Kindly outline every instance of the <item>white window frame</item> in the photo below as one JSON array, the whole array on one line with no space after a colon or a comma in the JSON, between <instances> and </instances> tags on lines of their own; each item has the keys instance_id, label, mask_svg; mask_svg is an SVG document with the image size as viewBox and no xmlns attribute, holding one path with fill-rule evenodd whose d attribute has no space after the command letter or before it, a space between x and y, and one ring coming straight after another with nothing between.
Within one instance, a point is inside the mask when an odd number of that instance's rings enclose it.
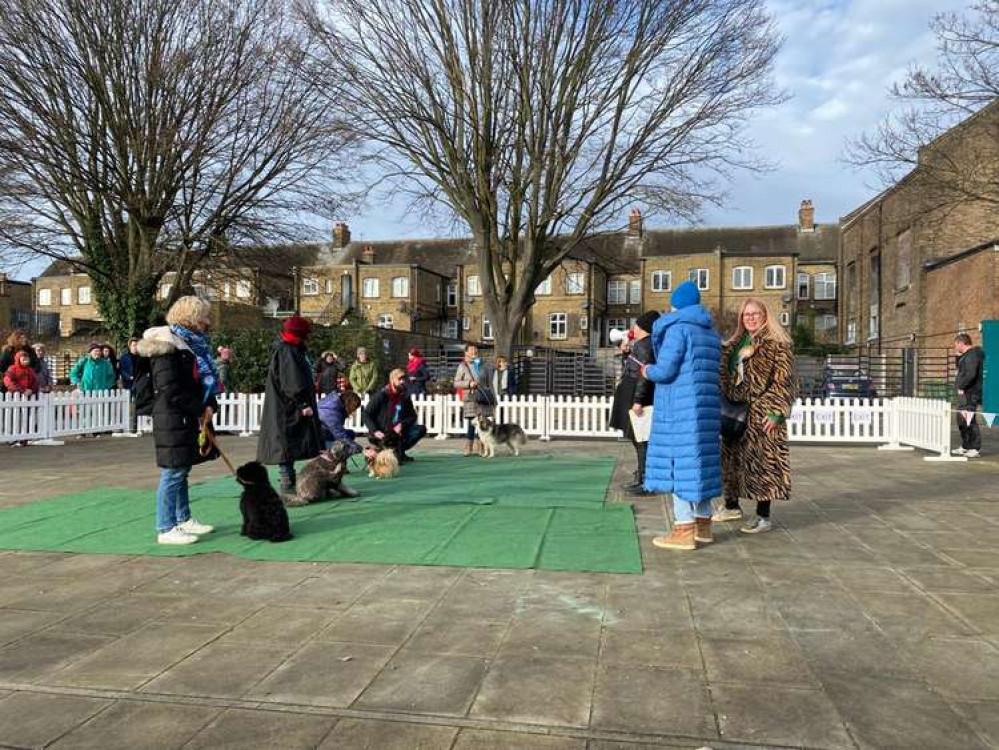
<instances>
[{"instance_id":1,"label":"white window frame","mask_svg":"<svg viewBox=\"0 0 999 750\"><path fill-rule=\"evenodd\" d=\"M748 291L753 289L753 273L754 269L750 266L737 266L732 269L732 290Z\"/></svg>"},{"instance_id":2,"label":"white window frame","mask_svg":"<svg viewBox=\"0 0 999 750\"><path fill-rule=\"evenodd\" d=\"M588 315L581 315L579 319L579 327L581 332L584 332L588 330L589 326Z\"/></svg>"},{"instance_id":3,"label":"white window frame","mask_svg":"<svg viewBox=\"0 0 999 750\"><path fill-rule=\"evenodd\" d=\"M482 341L490 341L494 340L493 329L490 319L484 316L482 319Z\"/></svg>"},{"instance_id":4,"label":"white window frame","mask_svg":"<svg viewBox=\"0 0 999 750\"><path fill-rule=\"evenodd\" d=\"M628 282L624 280L615 279L608 281L607 294L607 304L618 305L622 305L627 304L628 288Z\"/></svg>"},{"instance_id":5,"label":"white window frame","mask_svg":"<svg viewBox=\"0 0 999 750\"><path fill-rule=\"evenodd\" d=\"M652 272L650 276L651 291L659 293L668 292L672 291L672 272L665 270L658 270Z\"/></svg>"},{"instance_id":6,"label":"white window frame","mask_svg":"<svg viewBox=\"0 0 999 750\"><path fill-rule=\"evenodd\" d=\"M315 296L319 294L319 290L320 288L318 278L308 277L310 278L302 278L301 290L302 296Z\"/></svg>"},{"instance_id":7,"label":"white window frame","mask_svg":"<svg viewBox=\"0 0 999 750\"><path fill-rule=\"evenodd\" d=\"M77 288L77 304L82 305L89 305L92 301L92 290L91 286L82 286Z\"/></svg>"},{"instance_id":8,"label":"white window frame","mask_svg":"<svg viewBox=\"0 0 999 750\"><path fill-rule=\"evenodd\" d=\"M568 317L567 313L561 312L554 312L549 314L548 319L549 330L548 335L549 340L566 340L567 336L567 329Z\"/></svg>"},{"instance_id":9,"label":"white window frame","mask_svg":"<svg viewBox=\"0 0 999 750\"><path fill-rule=\"evenodd\" d=\"M837 297L837 280L835 272L823 272L815 274L813 280L814 298L816 301L827 300L835 300ZM822 293L820 294L820 286L821 284ZM830 285L832 291L829 293Z\"/></svg>"},{"instance_id":10,"label":"white window frame","mask_svg":"<svg viewBox=\"0 0 999 750\"><path fill-rule=\"evenodd\" d=\"M466 331L470 330L470 316L464 316L462 320L462 328Z\"/></svg>"},{"instance_id":11,"label":"white window frame","mask_svg":"<svg viewBox=\"0 0 999 750\"><path fill-rule=\"evenodd\" d=\"M481 296L481 292L480 277L477 275L469 275L466 280L466 292L469 297L474 297Z\"/></svg>"},{"instance_id":12,"label":"white window frame","mask_svg":"<svg viewBox=\"0 0 999 750\"><path fill-rule=\"evenodd\" d=\"M787 269L785 265L768 265L765 269L765 289L784 289L787 285ZM777 273L779 270L780 283L771 283L771 272Z\"/></svg>"},{"instance_id":13,"label":"white window frame","mask_svg":"<svg viewBox=\"0 0 999 750\"><path fill-rule=\"evenodd\" d=\"M235 296L240 299L249 299L252 297L253 287L252 283L248 280L242 279L244 280L238 280L235 284Z\"/></svg>"},{"instance_id":14,"label":"white window frame","mask_svg":"<svg viewBox=\"0 0 999 750\"><path fill-rule=\"evenodd\" d=\"M845 337L844 344L856 344L857 328L857 323L856 319L852 319L848 320L845 332Z\"/></svg>"},{"instance_id":15,"label":"white window frame","mask_svg":"<svg viewBox=\"0 0 999 750\"><path fill-rule=\"evenodd\" d=\"M73 304L73 289L70 287L65 287L60 289L60 306L69 306Z\"/></svg>"},{"instance_id":16,"label":"white window frame","mask_svg":"<svg viewBox=\"0 0 999 750\"><path fill-rule=\"evenodd\" d=\"M326 278L324 281L324 293L331 296L334 292L334 283L332 278Z\"/></svg>"},{"instance_id":17,"label":"white window frame","mask_svg":"<svg viewBox=\"0 0 999 750\"><path fill-rule=\"evenodd\" d=\"M378 328L389 330L394 330L394 318L393 314L387 313L383 313L378 315L377 324Z\"/></svg>"},{"instance_id":18,"label":"white window frame","mask_svg":"<svg viewBox=\"0 0 999 750\"><path fill-rule=\"evenodd\" d=\"M633 279L628 281L628 304L635 305L641 304L642 296L642 284L641 279Z\"/></svg>"},{"instance_id":19,"label":"white window frame","mask_svg":"<svg viewBox=\"0 0 999 750\"><path fill-rule=\"evenodd\" d=\"M837 327L837 317L835 314L828 313L816 316L815 321L814 329L816 333L823 332L835 331Z\"/></svg>"},{"instance_id":20,"label":"white window frame","mask_svg":"<svg viewBox=\"0 0 999 750\"><path fill-rule=\"evenodd\" d=\"M458 303L458 286L456 282L452 282L447 284L446 299L446 303L448 307L457 307Z\"/></svg>"},{"instance_id":21,"label":"white window frame","mask_svg":"<svg viewBox=\"0 0 999 750\"><path fill-rule=\"evenodd\" d=\"M535 296L550 296L552 293L552 279L550 274L535 288Z\"/></svg>"},{"instance_id":22,"label":"white window frame","mask_svg":"<svg viewBox=\"0 0 999 750\"><path fill-rule=\"evenodd\" d=\"M811 275L804 272L800 272L797 274L796 295L797 299L802 300L808 300L811 295ZM802 288L804 288L804 294L802 294Z\"/></svg>"},{"instance_id":23,"label":"white window frame","mask_svg":"<svg viewBox=\"0 0 999 750\"><path fill-rule=\"evenodd\" d=\"M786 328L790 325L790 313L786 311L781 311L778 316L780 324Z\"/></svg>"},{"instance_id":24,"label":"white window frame","mask_svg":"<svg viewBox=\"0 0 999 750\"><path fill-rule=\"evenodd\" d=\"M707 291L710 287L710 269L706 268L692 268L688 275L688 279L694 282L699 291Z\"/></svg>"},{"instance_id":25,"label":"white window frame","mask_svg":"<svg viewBox=\"0 0 999 750\"><path fill-rule=\"evenodd\" d=\"M875 340L879 338L880 332L880 304L876 302L871 304L869 307L868 325L867 340Z\"/></svg>"},{"instance_id":26,"label":"white window frame","mask_svg":"<svg viewBox=\"0 0 999 750\"><path fill-rule=\"evenodd\" d=\"M409 292L409 277L405 276L392 277L390 284L391 296L393 298L403 298L408 299L410 295Z\"/></svg>"},{"instance_id":27,"label":"white window frame","mask_svg":"<svg viewBox=\"0 0 999 750\"><path fill-rule=\"evenodd\" d=\"M364 277L362 280L362 299L374 299L380 297L380 285L378 277Z\"/></svg>"},{"instance_id":28,"label":"white window frame","mask_svg":"<svg viewBox=\"0 0 999 750\"><path fill-rule=\"evenodd\" d=\"M39 290L38 295L38 307L47 307L52 306L52 288L44 288Z\"/></svg>"},{"instance_id":29,"label":"white window frame","mask_svg":"<svg viewBox=\"0 0 999 750\"><path fill-rule=\"evenodd\" d=\"M458 339L460 336L460 321L456 319L450 319L446 321L445 328L445 338Z\"/></svg>"},{"instance_id":30,"label":"white window frame","mask_svg":"<svg viewBox=\"0 0 999 750\"><path fill-rule=\"evenodd\" d=\"M586 293L586 272L576 272L570 272L566 274L565 291L567 295L581 295Z\"/></svg>"},{"instance_id":31,"label":"white window frame","mask_svg":"<svg viewBox=\"0 0 999 750\"><path fill-rule=\"evenodd\" d=\"M160 285L159 292L160 298L164 299L168 298L172 290L172 283L164 283Z\"/></svg>"}]
</instances>

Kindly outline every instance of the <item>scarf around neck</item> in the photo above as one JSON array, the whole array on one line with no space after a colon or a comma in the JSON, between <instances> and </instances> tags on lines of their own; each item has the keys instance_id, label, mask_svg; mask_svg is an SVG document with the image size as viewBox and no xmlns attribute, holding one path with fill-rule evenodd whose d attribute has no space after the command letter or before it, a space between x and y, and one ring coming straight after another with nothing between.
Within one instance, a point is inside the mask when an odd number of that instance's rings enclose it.
<instances>
[{"instance_id":1,"label":"scarf around neck","mask_svg":"<svg viewBox=\"0 0 999 750\"><path fill-rule=\"evenodd\" d=\"M407 370L410 375L415 374L418 369L421 365L425 363L425 359L421 357L418 357L411 360L407 363Z\"/></svg>"},{"instance_id":2,"label":"scarf around neck","mask_svg":"<svg viewBox=\"0 0 999 750\"><path fill-rule=\"evenodd\" d=\"M203 404L208 402L210 398L218 392L218 373L212 358L210 342L204 334L195 332L179 324L174 324L170 326L172 332L184 341L194 354L199 377L203 390Z\"/></svg>"}]
</instances>

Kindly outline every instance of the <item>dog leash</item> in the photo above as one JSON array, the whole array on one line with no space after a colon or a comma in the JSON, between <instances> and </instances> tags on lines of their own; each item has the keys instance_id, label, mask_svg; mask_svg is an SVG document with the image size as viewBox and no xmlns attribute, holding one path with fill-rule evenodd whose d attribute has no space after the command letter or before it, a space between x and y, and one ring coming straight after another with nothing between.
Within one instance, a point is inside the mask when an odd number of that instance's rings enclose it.
<instances>
[{"instance_id":1,"label":"dog leash","mask_svg":"<svg viewBox=\"0 0 999 750\"><path fill-rule=\"evenodd\" d=\"M236 476L236 471L233 465L221 448L216 439L214 431L209 420L203 418L201 421L201 429L199 437L199 453L203 458L207 458L210 454L213 447L218 453L227 467L234 477Z\"/></svg>"}]
</instances>

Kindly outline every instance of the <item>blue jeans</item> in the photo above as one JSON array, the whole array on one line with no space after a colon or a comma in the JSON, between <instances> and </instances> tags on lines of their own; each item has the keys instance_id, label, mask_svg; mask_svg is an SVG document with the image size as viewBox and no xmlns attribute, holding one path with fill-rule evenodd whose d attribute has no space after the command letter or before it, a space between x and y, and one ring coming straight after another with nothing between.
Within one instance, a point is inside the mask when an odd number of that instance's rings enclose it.
<instances>
[{"instance_id":1,"label":"blue jeans","mask_svg":"<svg viewBox=\"0 0 999 750\"><path fill-rule=\"evenodd\" d=\"M162 534L191 518L188 490L188 477L191 467L180 467L178 468L161 468L160 480L157 492L156 519L156 530Z\"/></svg>"},{"instance_id":2,"label":"blue jeans","mask_svg":"<svg viewBox=\"0 0 999 750\"><path fill-rule=\"evenodd\" d=\"M404 453L407 450L411 448L425 436L427 432L426 427L420 424L410 424L404 426L401 440L400 451Z\"/></svg>"},{"instance_id":3,"label":"blue jeans","mask_svg":"<svg viewBox=\"0 0 999 750\"><path fill-rule=\"evenodd\" d=\"M693 523L696 518L710 518L712 515L712 505L710 499L693 502L680 499L674 494L673 498L674 514L675 523L680 524Z\"/></svg>"},{"instance_id":4,"label":"blue jeans","mask_svg":"<svg viewBox=\"0 0 999 750\"><path fill-rule=\"evenodd\" d=\"M466 418L467 425L466 434L466 439L469 441L473 441L477 436L475 422L475 418Z\"/></svg>"}]
</instances>

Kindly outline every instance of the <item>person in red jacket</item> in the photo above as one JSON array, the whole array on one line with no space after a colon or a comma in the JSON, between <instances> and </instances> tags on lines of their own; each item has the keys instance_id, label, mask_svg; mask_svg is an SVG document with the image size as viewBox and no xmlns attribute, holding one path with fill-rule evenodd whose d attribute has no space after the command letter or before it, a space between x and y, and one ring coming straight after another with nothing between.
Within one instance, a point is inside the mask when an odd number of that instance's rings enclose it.
<instances>
[{"instance_id":1,"label":"person in red jacket","mask_svg":"<svg viewBox=\"0 0 999 750\"><path fill-rule=\"evenodd\" d=\"M39 392L39 386L37 374L31 366L31 358L27 351L22 350L16 353L13 364L4 373L3 383L9 393L19 393L25 396L30 396Z\"/></svg>"}]
</instances>

